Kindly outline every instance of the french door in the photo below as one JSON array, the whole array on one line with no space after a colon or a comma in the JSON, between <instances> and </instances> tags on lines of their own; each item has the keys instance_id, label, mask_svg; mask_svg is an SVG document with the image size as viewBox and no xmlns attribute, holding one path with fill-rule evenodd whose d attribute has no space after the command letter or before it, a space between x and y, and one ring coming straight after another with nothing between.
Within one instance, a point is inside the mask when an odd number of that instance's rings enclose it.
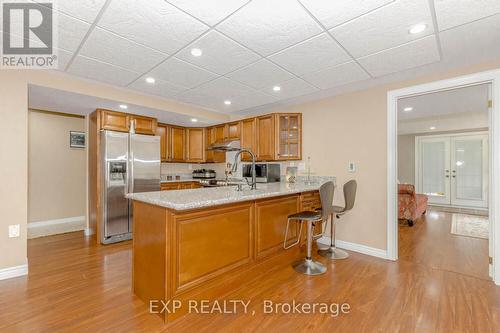
<instances>
[{"instance_id":1,"label":"french door","mask_svg":"<svg viewBox=\"0 0 500 333\"><path fill-rule=\"evenodd\" d=\"M416 137L416 177L417 191L428 195L431 204L467 207L488 208L488 133L475 133L449 136L426 136Z\"/></svg>"}]
</instances>

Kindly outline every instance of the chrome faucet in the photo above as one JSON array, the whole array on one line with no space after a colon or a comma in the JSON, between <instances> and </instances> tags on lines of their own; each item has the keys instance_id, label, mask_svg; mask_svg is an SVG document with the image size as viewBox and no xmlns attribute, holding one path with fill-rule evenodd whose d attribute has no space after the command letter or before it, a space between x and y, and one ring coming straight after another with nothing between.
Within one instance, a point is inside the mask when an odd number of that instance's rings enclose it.
<instances>
[{"instance_id":1,"label":"chrome faucet","mask_svg":"<svg viewBox=\"0 0 500 333\"><path fill-rule=\"evenodd\" d=\"M227 152L235 151L237 152L235 156L234 162L232 166L232 173L234 174L237 170L238 159L241 153L247 153L251 155L252 161L252 170L251 168L252 176L252 180L250 184L251 190L256 190L256 169L255 164L256 160L255 155L250 149L244 148L240 148L240 140L223 140L223 141L213 143L213 144L209 145L208 149L216 151ZM240 186L238 186L238 190L240 190Z\"/></svg>"},{"instance_id":2,"label":"chrome faucet","mask_svg":"<svg viewBox=\"0 0 500 333\"><path fill-rule=\"evenodd\" d=\"M232 171L233 175L237 170L238 166L238 159L242 152L243 153L248 153L251 155L252 161L251 174L252 172L252 180L250 184L251 190L256 190L256 186L257 182L256 182L255 155L251 150L244 148L240 148L237 152L235 156L234 162L232 167ZM240 190L240 187L238 187L238 190Z\"/></svg>"}]
</instances>

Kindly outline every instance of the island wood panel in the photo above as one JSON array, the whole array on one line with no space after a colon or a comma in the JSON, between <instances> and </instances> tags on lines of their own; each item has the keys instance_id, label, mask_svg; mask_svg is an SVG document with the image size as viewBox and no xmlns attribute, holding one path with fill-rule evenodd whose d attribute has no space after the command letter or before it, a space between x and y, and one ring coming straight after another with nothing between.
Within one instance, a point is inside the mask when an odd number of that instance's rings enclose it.
<instances>
[{"instance_id":1,"label":"island wood panel","mask_svg":"<svg viewBox=\"0 0 500 333\"><path fill-rule=\"evenodd\" d=\"M287 221L287 216L298 212L300 207L299 195L293 195L291 196L282 197L271 199L265 199L256 202L256 257L266 256L270 252L275 252L282 249ZM297 230L296 225L291 224L288 240L297 237Z\"/></svg>"},{"instance_id":2,"label":"island wood panel","mask_svg":"<svg viewBox=\"0 0 500 333\"><path fill-rule=\"evenodd\" d=\"M191 213L174 215L175 237L173 244L177 244L176 254L175 281L175 293L192 286L198 285L207 280L218 276L228 271L251 261L252 257L252 238L253 206L251 202L222 208L218 208Z\"/></svg>"},{"instance_id":3,"label":"island wood panel","mask_svg":"<svg viewBox=\"0 0 500 333\"><path fill-rule=\"evenodd\" d=\"M134 216L133 241L133 291L137 295L144 301L149 304L149 300L163 300L168 298L166 281L167 271L166 243L167 235L167 210L161 207L155 206L140 202L134 200L133 204Z\"/></svg>"},{"instance_id":4,"label":"island wood panel","mask_svg":"<svg viewBox=\"0 0 500 333\"><path fill-rule=\"evenodd\" d=\"M321 209L321 203L319 191L314 191L312 192L306 192L301 194L300 199L301 205L300 210L303 211L309 210L312 211L316 210ZM315 222L314 233L315 234L321 233L323 229L323 222ZM303 230L303 241L305 241L306 237L305 227Z\"/></svg>"}]
</instances>

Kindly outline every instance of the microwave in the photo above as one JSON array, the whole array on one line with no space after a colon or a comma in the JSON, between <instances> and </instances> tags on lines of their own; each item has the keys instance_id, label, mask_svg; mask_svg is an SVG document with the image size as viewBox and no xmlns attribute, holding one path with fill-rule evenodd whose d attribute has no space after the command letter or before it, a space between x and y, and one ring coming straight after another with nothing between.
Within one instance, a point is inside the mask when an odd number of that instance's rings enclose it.
<instances>
[{"instance_id":1,"label":"microwave","mask_svg":"<svg viewBox=\"0 0 500 333\"><path fill-rule=\"evenodd\" d=\"M261 183L280 182L280 175L281 177L280 168L280 164L264 164L258 163L260 164L255 164L256 176L256 182ZM243 164L243 177L251 181L252 175L252 164Z\"/></svg>"}]
</instances>

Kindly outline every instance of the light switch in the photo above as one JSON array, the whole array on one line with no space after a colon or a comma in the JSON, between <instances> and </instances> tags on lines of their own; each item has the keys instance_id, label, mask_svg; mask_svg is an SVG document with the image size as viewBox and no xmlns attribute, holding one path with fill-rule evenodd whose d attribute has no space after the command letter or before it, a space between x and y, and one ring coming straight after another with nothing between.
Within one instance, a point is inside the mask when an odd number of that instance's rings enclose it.
<instances>
[{"instance_id":1,"label":"light switch","mask_svg":"<svg viewBox=\"0 0 500 333\"><path fill-rule=\"evenodd\" d=\"M348 172L354 173L355 171L356 173L356 167L354 162L349 162L348 167Z\"/></svg>"},{"instance_id":2,"label":"light switch","mask_svg":"<svg viewBox=\"0 0 500 333\"><path fill-rule=\"evenodd\" d=\"M18 224L14 225L9 225L9 238L15 238L20 236L20 225Z\"/></svg>"}]
</instances>

